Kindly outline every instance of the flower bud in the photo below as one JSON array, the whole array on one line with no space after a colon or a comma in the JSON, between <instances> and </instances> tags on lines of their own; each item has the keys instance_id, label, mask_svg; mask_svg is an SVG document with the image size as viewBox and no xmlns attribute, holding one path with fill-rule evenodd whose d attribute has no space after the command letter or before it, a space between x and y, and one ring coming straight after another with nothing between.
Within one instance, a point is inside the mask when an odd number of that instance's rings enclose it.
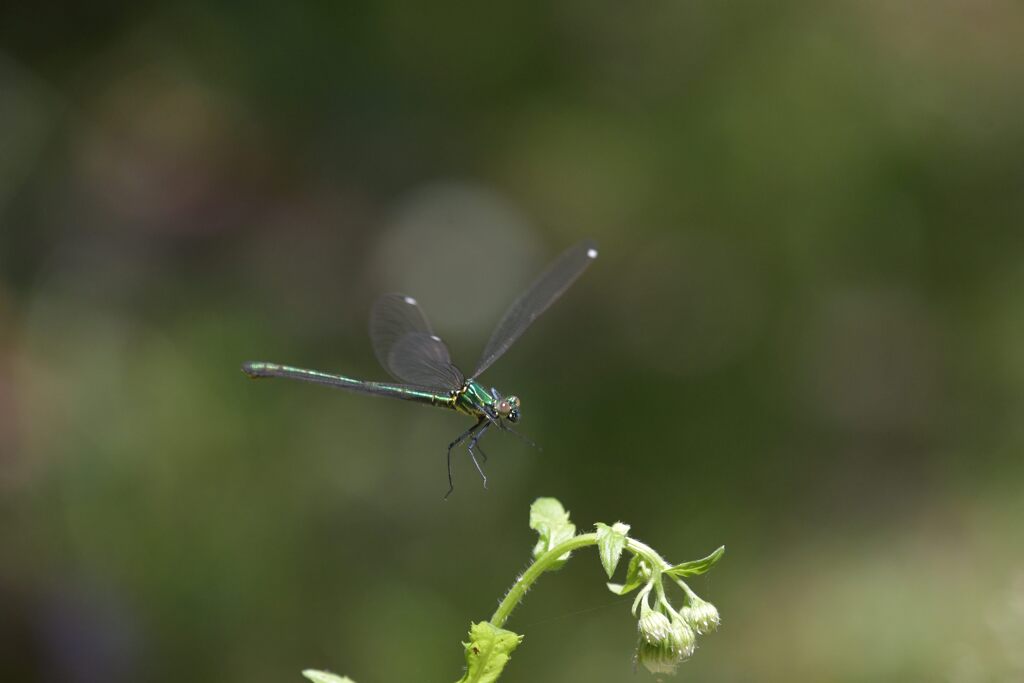
<instances>
[{"instance_id":1,"label":"flower bud","mask_svg":"<svg viewBox=\"0 0 1024 683\"><path fill-rule=\"evenodd\" d=\"M672 624L664 614L657 610L646 607L642 610L638 625L641 640L652 645L668 644L671 648L671 639L673 632Z\"/></svg>"},{"instance_id":2,"label":"flower bud","mask_svg":"<svg viewBox=\"0 0 1024 683\"><path fill-rule=\"evenodd\" d=\"M702 634L715 630L720 623L720 618L717 610L714 605L699 598L693 597L690 605L681 610L681 615L697 633Z\"/></svg>"},{"instance_id":3,"label":"flower bud","mask_svg":"<svg viewBox=\"0 0 1024 683\"><path fill-rule=\"evenodd\" d=\"M671 622L671 627L672 631L671 638L672 647L679 655L682 660L693 654L696 642L696 635L693 629L682 618L673 618Z\"/></svg>"},{"instance_id":4,"label":"flower bud","mask_svg":"<svg viewBox=\"0 0 1024 683\"><path fill-rule=\"evenodd\" d=\"M649 672L656 675L661 674L674 674L679 663L682 659L679 653L673 650L668 643L652 644L641 638L637 648L636 661L643 665Z\"/></svg>"}]
</instances>

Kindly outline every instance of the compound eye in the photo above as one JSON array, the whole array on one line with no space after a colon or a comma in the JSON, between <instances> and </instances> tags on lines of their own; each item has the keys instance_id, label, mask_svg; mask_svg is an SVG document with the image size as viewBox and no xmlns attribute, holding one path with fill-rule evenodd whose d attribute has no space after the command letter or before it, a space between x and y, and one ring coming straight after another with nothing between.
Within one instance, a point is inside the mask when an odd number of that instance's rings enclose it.
<instances>
[{"instance_id":1,"label":"compound eye","mask_svg":"<svg viewBox=\"0 0 1024 683\"><path fill-rule=\"evenodd\" d=\"M509 416L512 410L512 407L507 399L503 399L496 404L496 410L498 414L504 417Z\"/></svg>"}]
</instances>

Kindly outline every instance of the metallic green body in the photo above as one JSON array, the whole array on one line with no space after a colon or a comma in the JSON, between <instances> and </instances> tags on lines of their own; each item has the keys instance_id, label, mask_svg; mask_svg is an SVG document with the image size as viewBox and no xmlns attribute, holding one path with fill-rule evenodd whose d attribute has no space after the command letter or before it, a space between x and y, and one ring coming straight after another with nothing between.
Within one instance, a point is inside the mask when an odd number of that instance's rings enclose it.
<instances>
[{"instance_id":1,"label":"metallic green body","mask_svg":"<svg viewBox=\"0 0 1024 683\"><path fill-rule=\"evenodd\" d=\"M455 408L453 396L446 392L438 392L401 385L369 381L358 380L340 375L266 362L250 362L243 366L244 372L251 377L257 378L266 377L283 377L307 381L345 389L359 393L392 397L438 407Z\"/></svg>"},{"instance_id":2,"label":"metallic green body","mask_svg":"<svg viewBox=\"0 0 1024 683\"><path fill-rule=\"evenodd\" d=\"M451 409L470 416L478 418L486 414L481 408L492 407L495 401L490 392L481 384L470 379L463 388L455 392L440 392L403 385L359 380L340 375L266 362L250 362L243 366L244 372L251 377L283 377L301 380L349 390L358 393L392 397L432 406Z\"/></svg>"},{"instance_id":3,"label":"metallic green body","mask_svg":"<svg viewBox=\"0 0 1024 683\"><path fill-rule=\"evenodd\" d=\"M475 417L479 417L485 413L478 408L494 406L494 398L488 390L482 385L474 380L468 380L464 388L455 395L454 409L462 413Z\"/></svg>"}]
</instances>

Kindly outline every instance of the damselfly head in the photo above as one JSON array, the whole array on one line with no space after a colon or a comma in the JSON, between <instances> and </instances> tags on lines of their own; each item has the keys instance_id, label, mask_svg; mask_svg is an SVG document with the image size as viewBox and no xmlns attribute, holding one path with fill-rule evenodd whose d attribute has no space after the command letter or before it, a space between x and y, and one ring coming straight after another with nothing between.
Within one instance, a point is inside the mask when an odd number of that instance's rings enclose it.
<instances>
[{"instance_id":1,"label":"damselfly head","mask_svg":"<svg viewBox=\"0 0 1024 683\"><path fill-rule=\"evenodd\" d=\"M499 400L495 405L495 409L500 417L505 418L514 423L519 421L520 417L520 401L518 397L514 396L508 396Z\"/></svg>"}]
</instances>

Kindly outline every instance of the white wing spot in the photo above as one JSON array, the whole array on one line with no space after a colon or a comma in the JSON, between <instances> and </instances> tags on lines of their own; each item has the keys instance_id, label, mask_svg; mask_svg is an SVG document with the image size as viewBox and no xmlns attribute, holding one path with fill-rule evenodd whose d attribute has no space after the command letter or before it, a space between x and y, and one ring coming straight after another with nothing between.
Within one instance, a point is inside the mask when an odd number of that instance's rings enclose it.
<instances>
[{"instance_id":1,"label":"white wing spot","mask_svg":"<svg viewBox=\"0 0 1024 683\"><path fill-rule=\"evenodd\" d=\"M404 302L410 305L417 305L417 301L412 297L408 296L404 296L403 298Z\"/></svg>"},{"instance_id":2,"label":"white wing spot","mask_svg":"<svg viewBox=\"0 0 1024 683\"><path fill-rule=\"evenodd\" d=\"M598 252L595 248L590 248L587 252L587 256L592 259L594 259L598 256Z\"/></svg>"},{"instance_id":3,"label":"white wing spot","mask_svg":"<svg viewBox=\"0 0 1024 683\"><path fill-rule=\"evenodd\" d=\"M439 342L442 341L441 338L435 335L431 335L431 338L434 340Z\"/></svg>"}]
</instances>

